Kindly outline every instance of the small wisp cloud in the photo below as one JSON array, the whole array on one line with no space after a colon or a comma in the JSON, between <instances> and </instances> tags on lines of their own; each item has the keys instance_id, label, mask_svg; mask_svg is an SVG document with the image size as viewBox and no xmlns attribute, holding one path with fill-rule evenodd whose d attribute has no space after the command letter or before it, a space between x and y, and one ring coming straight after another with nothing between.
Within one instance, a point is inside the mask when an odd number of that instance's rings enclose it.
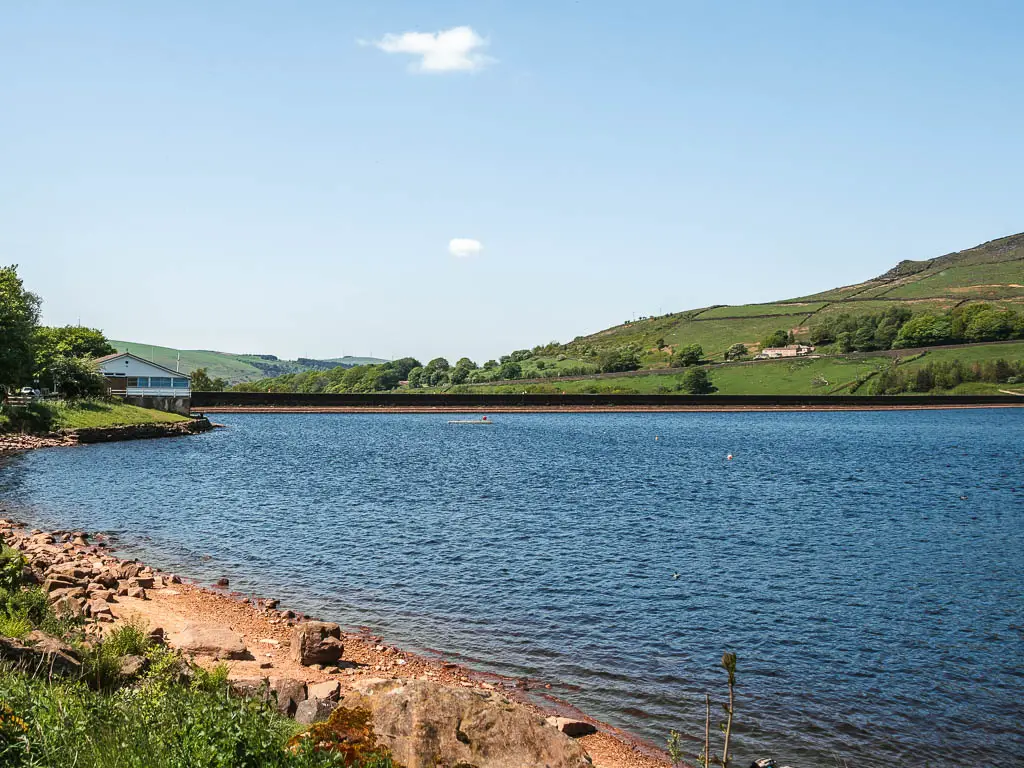
<instances>
[{"instance_id":1,"label":"small wisp cloud","mask_svg":"<svg viewBox=\"0 0 1024 768\"><path fill-rule=\"evenodd\" d=\"M482 250L483 246L479 240L468 238L453 238L449 244L449 252L453 255L459 258L468 258L478 255Z\"/></svg>"},{"instance_id":2,"label":"small wisp cloud","mask_svg":"<svg viewBox=\"0 0 1024 768\"><path fill-rule=\"evenodd\" d=\"M488 45L488 41L468 26L460 26L434 33L410 32L399 34L387 34L379 40L373 42L374 46L385 52L411 55L419 58L411 65L412 71L428 72L477 71L495 60L482 53L482 49Z\"/></svg>"}]
</instances>

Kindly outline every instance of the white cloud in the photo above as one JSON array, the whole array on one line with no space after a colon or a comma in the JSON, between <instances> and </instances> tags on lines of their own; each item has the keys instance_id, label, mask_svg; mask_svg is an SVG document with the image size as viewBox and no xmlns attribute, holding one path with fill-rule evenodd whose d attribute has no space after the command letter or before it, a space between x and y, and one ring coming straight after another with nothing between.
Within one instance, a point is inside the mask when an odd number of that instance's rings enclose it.
<instances>
[{"instance_id":1,"label":"white cloud","mask_svg":"<svg viewBox=\"0 0 1024 768\"><path fill-rule=\"evenodd\" d=\"M483 54L480 50L488 45L488 41L476 33L470 26L460 26L434 33L408 32L400 34L387 34L381 39L373 43L376 47L385 52L407 54L420 57L412 66L413 71L429 72L476 71L495 60Z\"/></svg>"},{"instance_id":2,"label":"white cloud","mask_svg":"<svg viewBox=\"0 0 1024 768\"><path fill-rule=\"evenodd\" d=\"M482 251L483 246L479 240L468 238L453 238L449 244L449 250L452 255L461 258L466 258L477 255Z\"/></svg>"}]
</instances>

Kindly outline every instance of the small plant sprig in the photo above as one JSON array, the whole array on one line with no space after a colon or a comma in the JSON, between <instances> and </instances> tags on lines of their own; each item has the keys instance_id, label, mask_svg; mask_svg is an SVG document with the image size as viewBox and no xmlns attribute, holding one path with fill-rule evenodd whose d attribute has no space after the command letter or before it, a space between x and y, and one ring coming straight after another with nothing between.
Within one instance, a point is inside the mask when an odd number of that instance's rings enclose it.
<instances>
[{"instance_id":1,"label":"small plant sprig","mask_svg":"<svg viewBox=\"0 0 1024 768\"><path fill-rule=\"evenodd\" d=\"M697 758L697 764L705 768L716 765L728 768L730 761L729 752L734 714L737 658L735 653L724 652L721 661L721 666L728 674L728 702L721 705L727 718L719 724L720 730L724 734L721 758L711 751L710 739L711 707L710 695L705 694L705 722L703 750ZM681 733L671 729L667 742L668 751L673 765L683 764L684 752L681 743Z\"/></svg>"}]
</instances>

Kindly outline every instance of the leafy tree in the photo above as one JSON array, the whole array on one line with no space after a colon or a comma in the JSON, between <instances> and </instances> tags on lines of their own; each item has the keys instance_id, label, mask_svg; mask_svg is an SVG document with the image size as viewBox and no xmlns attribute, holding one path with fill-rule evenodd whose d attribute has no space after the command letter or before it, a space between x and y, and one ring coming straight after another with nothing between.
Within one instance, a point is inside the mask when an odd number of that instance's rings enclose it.
<instances>
[{"instance_id":1,"label":"leafy tree","mask_svg":"<svg viewBox=\"0 0 1024 768\"><path fill-rule=\"evenodd\" d=\"M106 394L107 389L105 381L92 359L87 358L63 357L56 357L47 372L54 384L55 390L64 397L71 400L89 397L98 397Z\"/></svg>"},{"instance_id":2,"label":"leafy tree","mask_svg":"<svg viewBox=\"0 0 1024 768\"><path fill-rule=\"evenodd\" d=\"M191 389L194 391L225 391L228 386L228 382L224 379L219 377L215 378L210 377L206 368L202 367L194 370L190 375L191 381Z\"/></svg>"},{"instance_id":3,"label":"leafy tree","mask_svg":"<svg viewBox=\"0 0 1024 768\"><path fill-rule=\"evenodd\" d=\"M490 370L498 367L499 363L495 360L492 359L485 362L483 366L483 370Z\"/></svg>"},{"instance_id":4,"label":"leafy tree","mask_svg":"<svg viewBox=\"0 0 1024 768\"><path fill-rule=\"evenodd\" d=\"M0 385L13 389L26 384L34 369L33 342L38 323L41 300L37 295L25 289L22 281L17 274L17 265L0 268Z\"/></svg>"},{"instance_id":5,"label":"leafy tree","mask_svg":"<svg viewBox=\"0 0 1024 768\"><path fill-rule=\"evenodd\" d=\"M725 360L739 360L749 356L749 350L743 343L735 343L725 353Z\"/></svg>"},{"instance_id":6,"label":"leafy tree","mask_svg":"<svg viewBox=\"0 0 1024 768\"><path fill-rule=\"evenodd\" d=\"M422 377L424 369L421 367L417 367L408 372L408 378L409 388L419 388L421 385Z\"/></svg>"},{"instance_id":7,"label":"leafy tree","mask_svg":"<svg viewBox=\"0 0 1024 768\"><path fill-rule=\"evenodd\" d=\"M691 394L710 394L718 390L711 381L710 374L706 368L692 368L684 373L680 381L680 387L681 391Z\"/></svg>"},{"instance_id":8,"label":"leafy tree","mask_svg":"<svg viewBox=\"0 0 1024 768\"><path fill-rule=\"evenodd\" d=\"M395 370L398 375L400 380L408 379L410 372L415 368L421 367L421 363L413 357L405 357L390 362L385 365Z\"/></svg>"},{"instance_id":9,"label":"leafy tree","mask_svg":"<svg viewBox=\"0 0 1024 768\"><path fill-rule=\"evenodd\" d=\"M952 341L952 321L948 315L941 316L925 313L913 317L903 325L893 343L893 348L905 348L943 344Z\"/></svg>"},{"instance_id":10,"label":"leafy tree","mask_svg":"<svg viewBox=\"0 0 1024 768\"><path fill-rule=\"evenodd\" d=\"M663 337L659 337L655 342L655 347L659 350L665 347L665 340Z\"/></svg>"},{"instance_id":11,"label":"leafy tree","mask_svg":"<svg viewBox=\"0 0 1024 768\"><path fill-rule=\"evenodd\" d=\"M636 370L640 368L640 362L636 352L631 349L624 347L604 351L600 356L598 363L600 371L604 373L628 371Z\"/></svg>"},{"instance_id":12,"label":"leafy tree","mask_svg":"<svg viewBox=\"0 0 1024 768\"><path fill-rule=\"evenodd\" d=\"M498 379L518 379L522 377L522 368L519 362L511 360L508 360L502 364L498 370Z\"/></svg>"},{"instance_id":13,"label":"leafy tree","mask_svg":"<svg viewBox=\"0 0 1024 768\"><path fill-rule=\"evenodd\" d=\"M679 367L686 367L698 364L703 356L703 350L700 344L691 344L679 348L672 357L672 364Z\"/></svg>"}]
</instances>

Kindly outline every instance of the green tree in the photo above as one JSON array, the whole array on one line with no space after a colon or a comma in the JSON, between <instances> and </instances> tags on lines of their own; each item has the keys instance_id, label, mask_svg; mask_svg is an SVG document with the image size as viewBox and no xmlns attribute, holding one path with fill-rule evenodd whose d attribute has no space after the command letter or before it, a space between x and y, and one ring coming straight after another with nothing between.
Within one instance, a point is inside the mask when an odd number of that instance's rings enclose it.
<instances>
[{"instance_id":1,"label":"green tree","mask_svg":"<svg viewBox=\"0 0 1024 768\"><path fill-rule=\"evenodd\" d=\"M38 323L41 300L37 295L25 289L22 281L17 274L17 265L0 268L0 385L13 389L28 383L34 369L33 341Z\"/></svg>"},{"instance_id":2,"label":"green tree","mask_svg":"<svg viewBox=\"0 0 1024 768\"><path fill-rule=\"evenodd\" d=\"M710 374L706 368L692 368L684 373L680 381L680 390L688 394L710 394L718 390L711 381Z\"/></svg>"},{"instance_id":3,"label":"green tree","mask_svg":"<svg viewBox=\"0 0 1024 768\"><path fill-rule=\"evenodd\" d=\"M749 350L743 343L736 343L729 347L729 348L725 353L725 360L740 360L749 356Z\"/></svg>"},{"instance_id":4,"label":"green tree","mask_svg":"<svg viewBox=\"0 0 1024 768\"><path fill-rule=\"evenodd\" d=\"M913 317L902 326L893 344L893 348L906 348L937 345L952 342L952 321L949 315L940 316L926 313L922 313Z\"/></svg>"},{"instance_id":5,"label":"green tree","mask_svg":"<svg viewBox=\"0 0 1024 768\"><path fill-rule=\"evenodd\" d=\"M103 376L99 374L98 369L91 358L56 357L47 372L54 384L55 391L65 398L71 400L89 397L98 397L106 394L107 388Z\"/></svg>"},{"instance_id":6,"label":"green tree","mask_svg":"<svg viewBox=\"0 0 1024 768\"><path fill-rule=\"evenodd\" d=\"M407 379L410 388L419 388L421 385L422 377L424 369L421 367L416 367L409 371Z\"/></svg>"},{"instance_id":7,"label":"green tree","mask_svg":"<svg viewBox=\"0 0 1024 768\"><path fill-rule=\"evenodd\" d=\"M190 375L191 381L191 389L194 391L225 391L229 383L224 379L219 377L215 378L210 377L206 368L202 367L194 370Z\"/></svg>"},{"instance_id":8,"label":"green tree","mask_svg":"<svg viewBox=\"0 0 1024 768\"><path fill-rule=\"evenodd\" d=\"M703 357L703 350L700 344L691 344L679 348L672 357L672 364L678 367L686 367L698 364Z\"/></svg>"},{"instance_id":9,"label":"green tree","mask_svg":"<svg viewBox=\"0 0 1024 768\"><path fill-rule=\"evenodd\" d=\"M518 361L508 360L502 364L498 370L498 379L518 379L522 377L522 367Z\"/></svg>"},{"instance_id":10,"label":"green tree","mask_svg":"<svg viewBox=\"0 0 1024 768\"><path fill-rule=\"evenodd\" d=\"M628 371L636 370L640 368L640 362L636 352L628 348L625 347L608 350L600 355L598 363L600 371L606 373Z\"/></svg>"}]
</instances>

